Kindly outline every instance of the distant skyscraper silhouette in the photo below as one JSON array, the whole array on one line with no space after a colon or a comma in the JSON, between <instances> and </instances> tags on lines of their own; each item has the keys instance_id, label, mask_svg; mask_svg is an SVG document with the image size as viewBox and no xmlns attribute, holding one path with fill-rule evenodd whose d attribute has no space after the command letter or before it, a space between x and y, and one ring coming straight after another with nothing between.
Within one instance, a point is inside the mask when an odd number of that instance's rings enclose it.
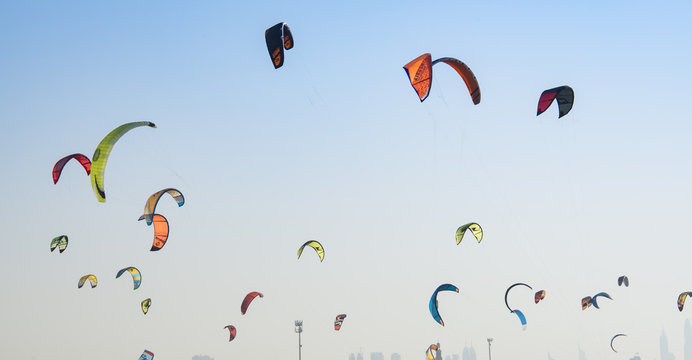
<instances>
[{"instance_id":1,"label":"distant skyscraper silhouette","mask_svg":"<svg viewBox=\"0 0 692 360\"><path fill-rule=\"evenodd\" d=\"M692 360L692 326L688 318L685 322L684 329L684 360Z\"/></svg>"},{"instance_id":2,"label":"distant skyscraper silhouette","mask_svg":"<svg viewBox=\"0 0 692 360\"><path fill-rule=\"evenodd\" d=\"M197 355L192 357L192 360L214 360L214 359L208 356L204 355Z\"/></svg>"},{"instance_id":3,"label":"distant skyscraper silhouette","mask_svg":"<svg viewBox=\"0 0 692 360\"><path fill-rule=\"evenodd\" d=\"M641 357L637 354L635 354L633 358L629 359L632 360L641 360Z\"/></svg>"},{"instance_id":4,"label":"distant skyscraper silhouette","mask_svg":"<svg viewBox=\"0 0 692 360\"><path fill-rule=\"evenodd\" d=\"M578 350L579 354L579 360L587 360L587 358L585 353L579 346Z\"/></svg>"},{"instance_id":5,"label":"distant skyscraper silhouette","mask_svg":"<svg viewBox=\"0 0 692 360\"><path fill-rule=\"evenodd\" d=\"M357 355L356 359L359 360L364 360L363 356L361 352L360 351Z\"/></svg>"},{"instance_id":6,"label":"distant skyscraper silhouette","mask_svg":"<svg viewBox=\"0 0 692 360\"><path fill-rule=\"evenodd\" d=\"M669 351L667 338L664 331L662 329L662 333L660 339L660 356L661 360L675 360L675 356Z\"/></svg>"},{"instance_id":7,"label":"distant skyscraper silhouette","mask_svg":"<svg viewBox=\"0 0 692 360\"><path fill-rule=\"evenodd\" d=\"M383 353L379 352L371 352L370 355L370 360L384 360L384 356Z\"/></svg>"},{"instance_id":8,"label":"distant skyscraper silhouette","mask_svg":"<svg viewBox=\"0 0 692 360\"><path fill-rule=\"evenodd\" d=\"M462 360L477 360L477 356L475 350L472 346L465 346L462 352Z\"/></svg>"},{"instance_id":9,"label":"distant skyscraper silhouette","mask_svg":"<svg viewBox=\"0 0 692 360\"><path fill-rule=\"evenodd\" d=\"M459 354L453 354L452 356L452 360L460 360L460 358Z\"/></svg>"},{"instance_id":10,"label":"distant skyscraper silhouette","mask_svg":"<svg viewBox=\"0 0 692 360\"><path fill-rule=\"evenodd\" d=\"M349 356L349 360L356 360L356 357L354 353L350 353Z\"/></svg>"},{"instance_id":11,"label":"distant skyscraper silhouette","mask_svg":"<svg viewBox=\"0 0 692 360\"><path fill-rule=\"evenodd\" d=\"M392 360L401 360L401 358L400 354L396 353L393 353L390 358Z\"/></svg>"}]
</instances>

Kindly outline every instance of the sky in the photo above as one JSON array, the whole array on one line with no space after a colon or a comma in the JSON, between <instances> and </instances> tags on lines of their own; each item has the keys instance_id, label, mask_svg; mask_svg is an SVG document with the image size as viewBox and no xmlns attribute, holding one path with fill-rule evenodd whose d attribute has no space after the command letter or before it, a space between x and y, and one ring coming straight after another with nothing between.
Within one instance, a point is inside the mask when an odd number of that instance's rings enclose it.
<instances>
[{"instance_id":1,"label":"sky","mask_svg":"<svg viewBox=\"0 0 692 360\"><path fill-rule=\"evenodd\" d=\"M678 293L692 290L686 266L692 247L689 243L691 123L685 100L692 77L690 1L527 2L332 2L128 1L0 2L0 100L2 175L0 270L6 275L0 297L0 355L17 359L135 359L147 348L159 359L189 359L193 357L277 359L298 356L294 320L304 320L302 359L347 359L349 353L398 352L404 360L422 358L430 343L440 342L444 356L472 344L483 359L487 338L493 337L493 358L578 359L580 348L589 359L658 359L660 334L665 329L671 353L683 358L683 327L690 314L675 307ZM105 172L106 203L98 203L79 164L69 162L55 186L49 174L57 160L71 153L91 155L102 138L120 124L151 120L158 128L134 128L115 144ZM460 59L474 71L481 88L482 103L474 107L464 83L451 68L435 65L431 96L421 104L401 67L425 52ZM162 251L150 252L153 230L138 220L148 196L168 186L181 190L187 202L181 207L164 197L156 209L170 222L171 236ZM283 20L291 27L296 46L285 53L284 67L274 70L265 47L264 30ZM555 105L537 118L536 105L541 91L565 84L575 90L574 109L560 120ZM508 300L528 317L526 331L504 305L504 289L519 281L547 291L545 300L534 305L532 290L515 288ZM461 289L438 297L444 328L431 319L427 304L435 287L450 282ZM477 221L485 231L481 244L467 236L459 246L454 239L456 228ZM606 290L614 299L599 301L601 309L580 310L581 297ZM142 272L142 287L133 291L130 279L114 277L118 270L133 265ZM326 248L324 262L308 250L297 260L298 246L315 238ZM243 316L238 309L243 297L252 290L264 293ZM69 246L63 254L48 251L51 238L68 234ZM95 273L100 285L76 289L78 278ZM615 333L626 333L614 354L608 343ZM143 315L138 304L147 297L153 300L148 314ZM334 317L348 314L340 331L333 331ZM226 324L238 328L237 338L229 343ZM629 288L616 286L619 275L629 276Z\"/></svg>"}]
</instances>

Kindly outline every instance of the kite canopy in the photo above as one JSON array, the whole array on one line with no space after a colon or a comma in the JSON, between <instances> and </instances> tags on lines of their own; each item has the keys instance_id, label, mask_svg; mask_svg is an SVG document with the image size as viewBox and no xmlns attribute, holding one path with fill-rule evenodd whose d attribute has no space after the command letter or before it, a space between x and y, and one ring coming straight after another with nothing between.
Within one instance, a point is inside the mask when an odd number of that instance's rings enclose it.
<instances>
[{"instance_id":1,"label":"kite canopy","mask_svg":"<svg viewBox=\"0 0 692 360\"><path fill-rule=\"evenodd\" d=\"M163 216L158 214L154 214L152 219L154 226L154 238L152 246L150 251L157 251L161 249L165 244L168 238L169 232L169 225L167 219ZM138 219L141 220L145 219L144 214Z\"/></svg>"},{"instance_id":2,"label":"kite canopy","mask_svg":"<svg viewBox=\"0 0 692 360\"><path fill-rule=\"evenodd\" d=\"M679 311L682 311L684 307L685 302L688 295L692 295L692 292L682 292L678 297L677 303Z\"/></svg>"},{"instance_id":3,"label":"kite canopy","mask_svg":"<svg viewBox=\"0 0 692 360\"><path fill-rule=\"evenodd\" d=\"M229 342L233 340L236 336L236 328L232 325L228 325L224 327L224 329L228 329L230 333L230 335Z\"/></svg>"},{"instance_id":4,"label":"kite canopy","mask_svg":"<svg viewBox=\"0 0 692 360\"><path fill-rule=\"evenodd\" d=\"M522 330L526 330L527 326L527 322L525 317L523 313L519 310L513 310L512 313L516 314L520 321L522 325Z\"/></svg>"},{"instance_id":5,"label":"kite canopy","mask_svg":"<svg viewBox=\"0 0 692 360\"><path fill-rule=\"evenodd\" d=\"M624 284L625 287L628 287L629 285L629 281L628 277L623 275L618 278L618 286L622 286Z\"/></svg>"},{"instance_id":6,"label":"kite canopy","mask_svg":"<svg viewBox=\"0 0 692 360\"><path fill-rule=\"evenodd\" d=\"M615 352L618 352L614 349L613 345L613 341L618 337L623 336L628 336L625 334L617 334L611 338L610 345L611 349Z\"/></svg>"},{"instance_id":7,"label":"kite canopy","mask_svg":"<svg viewBox=\"0 0 692 360\"><path fill-rule=\"evenodd\" d=\"M458 228L455 235L457 244L458 245L460 244L463 238L466 231L470 230L479 243L480 243L483 237L483 233L482 229L480 225L476 223L468 223Z\"/></svg>"},{"instance_id":8,"label":"kite canopy","mask_svg":"<svg viewBox=\"0 0 692 360\"><path fill-rule=\"evenodd\" d=\"M436 64L441 62L450 66L461 76L467 87L474 104L476 105L480 103L481 97L478 82L475 76L468 66L458 59L447 57L440 58L431 62L431 53L425 53L405 65L404 68L411 84L416 92L422 103L428 96L432 85L433 67Z\"/></svg>"},{"instance_id":9,"label":"kite canopy","mask_svg":"<svg viewBox=\"0 0 692 360\"><path fill-rule=\"evenodd\" d=\"M258 295L261 299L264 295L258 292L251 292L246 295L241 305L241 314L245 314L251 302L252 302Z\"/></svg>"},{"instance_id":10,"label":"kite canopy","mask_svg":"<svg viewBox=\"0 0 692 360\"><path fill-rule=\"evenodd\" d=\"M546 90L542 93L539 99L537 112L537 116L547 110L555 99L557 99L559 110L559 119L568 113L569 113L573 105L574 99L574 92L572 88L568 86L562 86Z\"/></svg>"},{"instance_id":11,"label":"kite canopy","mask_svg":"<svg viewBox=\"0 0 692 360\"><path fill-rule=\"evenodd\" d=\"M276 70L277 69L282 66L284 61L284 49L288 50L294 47L294 42L292 34L287 24L282 22L271 27L265 31L265 39L268 51L273 64Z\"/></svg>"},{"instance_id":12,"label":"kite canopy","mask_svg":"<svg viewBox=\"0 0 692 360\"><path fill-rule=\"evenodd\" d=\"M146 121L129 123L119 126L104 137L97 147L92 157L92 161L91 165L92 169L91 176L91 180L92 188L99 202L105 202L106 198L104 186L104 182L105 168L111 151L116 142L126 133L131 130L138 127L145 126L156 128L154 123Z\"/></svg>"},{"instance_id":13,"label":"kite canopy","mask_svg":"<svg viewBox=\"0 0 692 360\"><path fill-rule=\"evenodd\" d=\"M81 288L85 283L88 279L90 282L91 288L95 288L97 286L98 282L96 276L92 274L88 274L81 277L78 283L78 288Z\"/></svg>"},{"instance_id":14,"label":"kite canopy","mask_svg":"<svg viewBox=\"0 0 692 360\"><path fill-rule=\"evenodd\" d=\"M131 274L133 280L134 286L134 290L138 289L141 283L141 274L140 272L137 268L133 267L128 267L118 271L116 278L119 278L123 273L127 272Z\"/></svg>"},{"instance_id":15,"label":"kite canopy","mask_svg":"<svg viewBox=\"0 0 692 360\"><path fill-rule=\"evenodd\" d=\"M74 159L78 161L82 165L85 170L87 175L89 175L91 171L91 162L88 157L84 155L79 153L75 153L67 156L59 160L54 166L52 173L54 184L57 184L61 174L62 170L69 160Z\"/></svg>"},{"instance_id":16,"label":"kite canopy","mask_svg":"<svg viewBox=\"0 0 692 360\"><path fill-rule=\"evenodd\" d=\"M323 247L318 241L314 240L310 240L303 244L299 249L297 255L299 260L301 256L303 251L303 249L307 246L313 248L316 252L320 259L320 262L322 262L324 258L324 249Z\"/></svg>"},{"instance_id":17,"label":"kite canopy","mask_svg":"<svg viewBox=\"0 0 692 360\"><path fill-rule=\"evenodd\" d=\"M148 312L149 308L151 305L151 300L149 297L141 302L141 308L144 314L146 315Z\"/></svg>"},{"instance_id":18,"label":"kite canopy","mask_svg":"<svg viewBox=\"0 0 692 360\"><path fill-rule=\"evenodd\" d=\"M441 325L444 326L444 323L438 310L438 305L437 296L439 292L444 291L454 291L459 293L459 288L451 284L442 284L435 290L431 297L429 304L429 309L433 319Z\"/></svg>"},{"instance_id":19,"label":"kite canopy","mask_svg":"<svg viewBox=\"0 0 692 360\"><path fill-rule=\"evenodd\" d=\"M143 354L140 356L139 360L153 360L154 358L154 354L151 352L147 350L144 350Z\"/></svg>"},{"instance_id":20,"label":"kite canopy","mask_svg":"<svg viewBox=\"0 0 692 360\"><path fill-rule=\"evenodd\" d=\"M582 310L584 310L590 306L591 306L593 302L591 296L586 296L588 297L584 297L581 301Z\"/></svg>"},{"instance_id":21,"label":"kite canopy","mask_svg":"<svg viewBox=\"0 0 692 360\"><path fill-rule=\"evenodd\" d=\"M505 297L504 298L506 306L509 310L510 312L514 312L515 310L512 309L508 304L508 295L511 289L519 285L527 287L530 289L533 289L528 284L522 283L516 283L508 287L508 288L505 293Z\"/></svg>"},{"instance_id":22,"label":"kite canopy","mask_svg":"<svg viewBox=\"0 0 692 360\"><path fill-rule=\"evenodd\" d=\"M598 309L600 309L597 302L597 297L604 297L609 299L612 300L612 297L608 294L604 292L601 292L593 296L591 300L594 307Z\"/></svg>"},{"instance_id":23,"label":"kite canopy","mask_svg":"<svg viewBox=\"0 0 692 360\"><path fill-rule=\"evenodd\" d=\"M342 326L343 322L347 315L345 314L339 314L338 316L337 314L334 324L334 328L336 331L340 330L341 326Z\"/></svg>"},{"instance_id":24,"label":"kite canopy","mask_svg":"<svg viewBox=\"0 0 692 360\"><path fill-rule=\"evenodd\" d=\"M57 246L57 249L58 247L60 253L61 253L66 250L66 248L68 245L68 237L65 235L61 235L57 237L56 237L51 240L50 247L50 251L53 252Z\"/></svg>"},{"instance_id":25,"label":"kite canopy","mask_svg":"<svg viewBox=\"0 0 692 360\"><path fill-rule=\"evenodd\" d=\"M435 360L435 353L432 351L440 349L439 348L438 345L434 344L431 344L426 351L426 356L428 360Z\"/></svg>"},{"instance_id":26,"label":"kite canopy","mask_svg":"<svg viewBox=\"0 0 692 360\"><path fill-rule=\"evenodd\" d=\"M536 304L540 301L544 299L546 294L546 292L545 290L541 290L537 292L536 291L534 298Z\"/></svg>"},{"instance_id":27,"label":"kite canopy","mask_svg":"<svg viewBox=\"0 0 692 360\"><path fill-rule=\"evenodd\" d=\"M144 214L137 220L146 220L147 225L151 225L153 223L154 213L157 205L160 199L164 194L168 193L177 203L179 207L183 206L185 202L184 196L179 190L172 188L166 188L155 193L150 196L146 201L144 209Z\"/></svg>"}]
</instances>

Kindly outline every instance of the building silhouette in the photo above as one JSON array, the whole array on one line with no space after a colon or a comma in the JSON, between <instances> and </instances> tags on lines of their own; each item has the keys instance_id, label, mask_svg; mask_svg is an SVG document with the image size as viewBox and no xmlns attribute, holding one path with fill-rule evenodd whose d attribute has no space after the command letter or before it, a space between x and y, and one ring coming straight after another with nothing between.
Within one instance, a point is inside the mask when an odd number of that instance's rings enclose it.
<instances>
[{"instance_id":1,"label":"building silhouette","mask_svg":"<svg viewBox=\"0 0 692 360\"><path fill-rule=\"evenodd\" d=\"M579 346L578 350L579 356L579 360L587 360L587 358L585 353Z\"/></svg>"},{"instance_id":2,"label":"building silhouette","mask_svg":"<svg viewBox=\"0 0 692 360\"><path fill-rule=\"evenodd\" d=\"M660 339L660 359L663 360L675 360L675 356L669 351L668 345L668 341L664 331L662 329L662 333Z\"/></svg>"},{"instance_id":3,"label":"building silhouette","mask_svg":"<svg viewBox=\"0 0 692 360\"><path fill-rule=\"evenodd\" d=\"M633 358L629 359L632 360L641 360L641 357L637 354L635 354Z\"/></svg>"},{"instance_id":4,"label":"building silhouette","mask_svg":"<svg viewBox=\"0 0 692 360\"><path fill-rule=\"evenodd\" d=\"M400 354L396 353L393 353L390 358L392 360L401 360L401 358Z\"/></svg>"},{"instance_id":5,"label":"building silhouette","mask_svg":"<svg viewBox=\"0 0 692 360\"><path fill-rule=\"evenodd\" d=\"M370 355L370 360L384 360L384 356L383 353L379 352L371 352Z\"/></svg>"},{"instance_id":6,"label":"building silhouette","mask_svg":"<svg viewBox=\"0 0 692 360\"><path fill-rule=\"evenodd\" d=\"M361 352L359 352L356 357L357 360L364 360L363 356Z\"/></svg>"},{"instance_id":7,"label":"building silhouette","mask_svg":"<svg viewBox=\"0 0 692 360\"><path fill-rule=\"evenodd\" d=\"M475 350L472 346L465 346L462 352L462 360L477 360L477 356Z\"/></svg>"},{"instance_id":8,"label":"building silhouette","mask_svg":"<svg viewBox=\"0 0 692 360\"><path fill-rule=\"evenodd\" d=\"M356 360L356 357L354 353L350 353L348 359L351 360Z\"/></svg>"},{"instance_id":9,"label":"building silhouette","mask_svg":"<svg viewBox=\"0 0 692 360\"><path fill-rule=\"evenodd\" d=\"M195 355L197 356L193 356L191 360L215 360L209 356L203 355Z\"/></svg>"}]
</instances>

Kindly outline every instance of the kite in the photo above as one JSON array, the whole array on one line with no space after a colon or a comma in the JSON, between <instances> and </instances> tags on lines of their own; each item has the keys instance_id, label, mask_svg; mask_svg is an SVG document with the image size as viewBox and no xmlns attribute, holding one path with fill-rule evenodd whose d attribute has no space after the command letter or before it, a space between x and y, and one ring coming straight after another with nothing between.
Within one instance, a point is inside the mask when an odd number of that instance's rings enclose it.
<instances>
[{"instance_id":1,"label":"kite","mask_svg":"<svg viewBox=\"0 0 692 360\"><path fill-rule=\"evenodd\" d=\"M56 237L51 240L50 247L50 251L53 252L57 246L58 250L59 248L59 253L61 253L66 250L66 248L68 245L68 237L65 235L61 235L57 237Z\"/></svg>"},{"instance_id":2,"label":"kite","mask_svg":"<svg viewBox=\"0 0 692 360\"><path fill-rule=\"evenodd\" d=\"M54 166L52 173L54 184L57 184L61 174L62 170L69 160L74 159L78 161L83 167L88 175L90 174L91 170L91 162L88 157L84 155L79 153L75 153L67 156L59 160Z\"/></svg>"},{"instance_id":3,"label":"kite","mask_svg":"<svg viewBox=\"0 0 692 360\"><path fill-rule=\"evenodd\" d=\"M340 330L341 326L342 326L343 322L347 315L345 314L339 314L341 315L337 315L334 324L334 328L336 331Z\"/></svg>"},{"instance_id":4,"label":"kite","mask_svg":"<svg viewBox=\"0 0 692 360\"><path fill-rule=\"evenodd\" d=\"M623 275L618 278L618 286L622 286L624 284L625 287L628 287L629 285L629 281L628 277Z\"/></svg>"},{"instance_id":5,"label":"kite","mask_svg":"<svg viewBox=\"0 0 692 360\"><path fill-rule=\"evenodd\" d=\"M144 314L146 315L148 312L149 308L151 305L151 300L149 297L141 302L141 308Z\"/></svg>"},{"instance_id":6,"label":"kite","mask_svg":"<svg viewBox=\"0 0 692 360\"><path fill-rule=\"evenodd\" d=\"M90 175L92 188L99 202L106 202L106 196L104 188L104 182L105 168L111 151L116 142L126 133L131 130L138 127L145 126L156 128L154 123L146 121L128 123L120 126L119 126L104 137L97 147L92 157L92 161L91 165L93 170Z\"/></svg>"},{"instance_id":7,"label":"kite","mask_svg":"<svg viewBox=\"0 0 692 360\"><path fill-rule=\"evenodd\" d=\"M684 292L679 295L677 303L679 311L682 311L685 303L685 301L688 295L692 295L692 292Z\"/></svg>"},{"instance_id":8,"label":"kite","mask_svg":"<svg viewBox=\"0 0 692 360\"><path fill-rule=\"evenodd\" d=\"M144 351L140 357L139 360L153 360L154 358L154 354L151 352L147 350L144 350Z\"/></svg>"},{"instance_id":9,"label":"kite","mask_svg":"<svg viewBox=\"0 0 692 360\"><path fill-rule=\"evenodd\" d=\"M438 345L432 343L426 351L426 356L428 360L435 360L435 355L433 352L433 350L437 350L439 349Z\"/></svg>"},{"instance_id":10,"label":"kite","mask_svg":"<svg viewBox=\"0 0 692 360\"><path fill-rule=\"evenodd\" d=\"M592 305L593 302L591 296L586 296L588 297L584 297L581 301L582 310L584 310Z\"/></svg>"},{"instance_id":11,"label":"kite","mask_svg":"<svg viewBox=\"0 0 692 360\"><path fill-rule=\"evenodd\" d=\"M251 292L246 295L241 305L241 314L245 314L251 302L258 296L263 299L263 294L262 294L258 292Z\"/></svg>"},{"instance_id":12,"label":"kite","mask_svg":"<svg viewBox=\"0 0 692 360\"><path fill-rule=\"evenodd\" d=\"M179 207L183 206L185 202L184 196L179 190L172 188L166 188L155 193L150 196L146 201L144 209L144 214L137 220L146 220L147 225L151 225L153 221L154 212L159 201L163 194L168 193L177 203Z\"/></svg>"},{"instance_id":13,"label":"kite","mask_svg":"<svg viewBox=\"0 0 692 360\"><path fill-rule=\"evenodd\" d=\"M438 305L437 296L440 291L455 291L459 294L459 288L451 284L442 284L435 290L431 297L429 304L429 309L433 319L441 325L444 326L444 323L439 313L438 309Z\"/></svg>"},{"instance_id":14,"label":"kite","mask_svg":"<svg viewBox=\"0 0 692 360\"><path fill-rule=\"evenodd\" d=\"M482 229L479 224L475 223L469 223L459 227L456 232L456 241L458 246L460 244L466 231L470 230L477 240L479 244L483 237L483 233Z\"/></svg>"},{"instance_id":15,"label":"kite","mask_svg":"<svg viewBox=\"0 0 692 360\"><path fill-rule=\"evenodd\" d=\"M85 283L88 279L90 282L91 288L95 288L97 285L98 281L95 275L91 274L89 274L81 277L78 283L78 288L81 288Z\"/></svg>"},{"instance_id":16,"label":"kite","mask_svg":"<svg viewBox=\"0 0 692 360\"><path fill-rule=\"evenodd\" d=\"M224 329L228 329L230 333L230 335L229 342L233 340L236 336L236 328L232 325L228 325L224 327Z\"/></svg>"},{"instance_id":17,"label":"kite","mask_svg":"<svg viewBox=\"0 0 692 360\"><path fill-rule=\"evenodd\" d=\"M513 310L512 313L516 314L520 321L522 325L522 330L526 330L527 326L527 322L525 317L523 313L519 310Z\"/></svg>"},{"instance_id":18,"label":"kite","mask_svg":"<svg viewBox=\"0 0 692 360\"><path fill-rule=\"evenodd\" d=\"M598 309L600 309L597 302L597 297L604 297L612 300L612 299L609 294L608 294L604 292L601 292L593 296L591 300L594 307Z\"/></svg>"},{"instance_id":19,"label":"kite","mask_svg":"<svg viewBox=\"0 0 692 360\"><path fill-rule=\"evenodd\" d=\"M512 285L506 290L506 291L504 299L505 301L506 307L510 310L508 311L513 312L514 310L513 311L509 305L508 304L508 300L507 302L509 291L516 286L518 286L520 285L528 287L529 289L533 289L528 285L524 283L516 283Z\"/></svg>"},{"instance_id":20,"label":"kite","mask_svg":"<svg viewBox=\"0 0 692 360\"><path fill-rule=\"evenodd\" d=\"M421 102L422 102L428 97L432 83L432 77L433 73L432 68L435 64L442 62L452 67L461 77L464 81L468 89L474 104L476 105L480 103L481 97L480 91L477 79L469 67L458 59L447 57L440 58L431 62L431 54L426 53L413 60L404 66L407 75Z\"/></svg>"},{"instance_id":21,"label":"kite","mask_svg":"<svg viewBox=\"0 0 692 360\"><path fill-rule=\"evenodd\" d=\"M537 292L536 291L534 298L536 304L540 301L544 299L546 294L546 292L545 290L541 290Z\"/></svg>"},{"instance_id":22,"label":"kite","mask_svg":"<svg viewBox=\"0 0 692 360\"><path fill-rule=\"evenodd\" d=\"M324 257L324 249L322 246L318 241L314 240L310 240L303 244L299 249L297 255L299 260L304 249L307 245L315 250L319 257L321 262L323 261Z\"/></svg>"},{"instance_id":23,"label":"kite","mask_svg":"<svg viewBox=\"0 0 692 360\"><path fill-rule=\"evenodd\" d=\"M574 99L574 92L572 88L568 86L562 86L546 90L542 93L539 99L537 112L537 116L547 110L555 99L557 99L559 110L559 119L568 113L569 113L573 105Z\"/></svg>"},{"instance_id":24,"label":"kite","mask_svg":"<svg viewBox=\"0 0 692 360\"><path fill-rule=\"evenodd\" d=\"M616 340L614 339L620 336L628 336L625 334L617 334L611 338L610 345L611 349L615 352L618 352L614 349L613 345L613 341Z\"/></svg>"},{"instance_id":25,"label":"kite","mask_svg":"<svg viewBox=\"0 0 692 360\"><path fill-rule=\"evenodd\" d=\"M128 272L132 275L134 286L134 290L138 289L141 283L141 274L139 270L137 268L133 267L128 267L122 269L117 272L116 278L119 278L123 273Z\"/></svg>"},{"instance_id":26,"label":"kite","mask_svg":"<svg viewBox=\"0 0 692 360\"><path fill-rule=\"evenodd\" d=\"M163 216L158 214L154 214L152 218L154 226L154 238L152 246L150 251L157 251L161 249L165 244L168 238L169 232L169 225L166 218ZM139 220L144 220L144 214L139 219Z\"/></svg>"},{"instance_id":27,"label":"kite","mask_svg":"<svg viewBox=\"0 0 692 360\"><path fill-rule=\"evenodd\" d=\"M265 31L265 39L268 51L273 64L276 70L277 69L282 66L284 61L284 49L288 50L294 47L293 37L289 27L286 23L282 22L271 27Z\"/></svg>"}]
</instances>

